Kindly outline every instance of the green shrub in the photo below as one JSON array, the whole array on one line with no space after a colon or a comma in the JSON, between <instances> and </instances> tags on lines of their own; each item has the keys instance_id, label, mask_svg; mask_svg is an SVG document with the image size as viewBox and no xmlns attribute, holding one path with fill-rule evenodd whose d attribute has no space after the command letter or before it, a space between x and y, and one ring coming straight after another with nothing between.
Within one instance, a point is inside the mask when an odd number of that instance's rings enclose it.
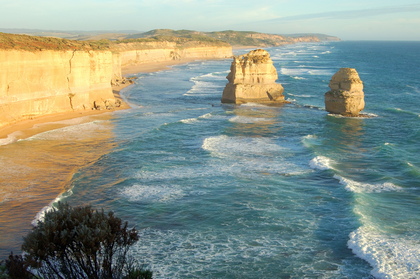
<instances>
[{"instance_id":1,"label":"green shrub","mask_svg":"<svg viewBox=\"0 0 420 279\"><path fill-rule=\"evenodd\" d=\"M13 255L13 253L11 253L8 258L5 262L4 269L0 274L2 274L3 274L4 278L0 275L0 279L6 278L15 279L29 279L34 278L33 274L30 273L28 269L28 264L26 263L21 255Z\"/></svg>"},{"instance_id":2,"label":"green shrub","mask_svg":"<svg viewBox=\"0 0 420 279\"><path fill-rule=\"evenodd\" d=\"M123 223L121 219L114 216L112 212L106 213L92 209L91 206L77 207L73 208L65 203L59 203L57 208L46 213L44 220L38 222L37 226L24 238L22 249L26 254L25 259L26 263L30 265L34 273L45 279L52 278L96 278L150 278L152 277L126 277L136 271L145 271L133 264L133 260L128 259L129 248L139 240L137 229L128 229L127 222Z\"/></svg>"}]
</instances>

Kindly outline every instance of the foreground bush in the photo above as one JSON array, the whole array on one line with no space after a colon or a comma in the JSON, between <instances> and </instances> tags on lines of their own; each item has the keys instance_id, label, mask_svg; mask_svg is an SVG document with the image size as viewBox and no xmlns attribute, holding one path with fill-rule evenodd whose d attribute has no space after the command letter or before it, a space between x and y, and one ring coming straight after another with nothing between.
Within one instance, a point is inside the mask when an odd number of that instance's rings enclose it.
<instances>
[{"instance_id":1,"label":"foreground bush","mask_svg":"<svg viewBox=\"0 0 420 279\"><path fill-rule=\"evenodd\" d=\"M92 278L96 279L105 278L129 278L148 279L152 278L152 272L139 268L136 261L128 259L129 248L140 239L137 230L128 228L127 222L123 223L121 219L114 216L112 212L106 213L94 210L89 206L73 208L65 203L59 203L57 208L46 213L44 220L38 222L37 226L24 238L22 249L25 253L25 264L30 266L34 274L46 279L51 278Z\"/></svg>"}]
</instances>

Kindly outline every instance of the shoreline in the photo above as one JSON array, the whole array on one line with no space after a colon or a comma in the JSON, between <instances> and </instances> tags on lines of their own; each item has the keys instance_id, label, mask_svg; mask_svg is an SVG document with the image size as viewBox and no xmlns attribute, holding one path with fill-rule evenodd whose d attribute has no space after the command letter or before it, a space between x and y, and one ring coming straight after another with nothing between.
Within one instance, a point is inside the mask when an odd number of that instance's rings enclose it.
<instances>
[{"instance_id":1,"label":"shoreline","mask_svg":"<svg viewBox=\"0 0 420 279\"><path fill-rule=\"evenodd\" d=\"M189 63L197 61L210 61L224 60L229 58L184 58L176 60L160 61L130 65L123 66L121 70L124 77L135 74L140 73L145 73L156 72L164 70L168 70L171 69L171 66L180 65Z\"/></svg>"},{"instance_id":2,"label":"shoreline","mask_svg":"<svg viewBox=\"0 0 420 279\"><path fill-rule=\"evenodd\" d=\"M33 119L22 120L12 124L0 127L0 146L10 144L19 140L25 139L40 133L52 130L65 126L75 125L71 123L63 124L64 123L54 124L57 122L62 122L69 120L80 118L86 118L76 123L78 124L103 118L100 116L117 111L131 108L130 105L123 101L120 94L122 90L133 84L131 82L117 86L112 86L112 90L116 99L121 100L121 106L110 110L95 110L75 111L45 115L33 118ZM183 59L179 60L174 60L125 66L122 69L122 75L125 76L140 73L147 73L170 69L170 66L188 63L194 61L198 61L198 59Z\"/></svg>"},{"instance_id":3,"label":"shoreline","mask_svg":"<svg viewBox=\"0 0 420 279\"><path fill-rule=\"evenodd\" d=\"M57 144L57 140L46 141L34 146L29 142L23 141L19 144L12 144L22 140L46 132L77 125L99 121L105 121L110 128L113 121L106 121L111 119L114 112L132 108L129 104L124 102L120 92L134 83L127 82L118 86L112 86L114 97L122 102L120 107L110 110L98 110L78 111L40 116L32 119L24 120L0 128L0 147L3 151L2 156L5 167L1 168L3 172L0 176L0 184L5 186L0 187L2 199L0 210L0 216L6 220L16 220L1 226L0 235L8 236L0 239L0 260L7 257L12 250L17 255L20 251L21 240L32 228L31 224L44 209L65 192L74 175L80 168L90 164L109 152L114 146L114 142L107 139L112 136L112 131L85 133L87 130L80 129L80 133L85 140L73 142L71 138L63 140L65 144ZM168 69L174 65L183 64L194 61L202 61L206 59L185 59L181 60L141 64L128 67L122 67L123 77L129 78L129 74L155 72Z\"/></svg>"},{"instance_id":4,"label":"shoreline","mask_svg":"<svg viewBox=\"0 0 420 279\"><path fill-rule=\"evenodd\" d=\"M121 90L131 85L131 83L129 83L118 86L111 87L116 99L121 100L121 106L110 110L95 110L73 111L46 115L35 117L32 119L23 120L0 128L0 146L9 144L19 140L28 138L37 134L58 128L54 123L57 122L79 118L85 117L88 118L99 118L100 115L130 108L129 105L122 101L120 94ZM60 127L73 125L70 123L66 125L61 124ZM85 120L84 122L89 122L89 120Z\"/></svg>"}]
</instances>

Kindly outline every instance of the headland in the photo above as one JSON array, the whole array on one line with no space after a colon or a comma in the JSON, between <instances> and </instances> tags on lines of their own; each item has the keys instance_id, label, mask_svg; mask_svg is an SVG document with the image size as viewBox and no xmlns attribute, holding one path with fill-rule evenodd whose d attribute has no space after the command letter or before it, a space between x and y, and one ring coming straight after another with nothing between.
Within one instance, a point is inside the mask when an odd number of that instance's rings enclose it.
<instances>
[{"instance_id":1,"label":"headland","mask_svg":"<svg viewBox=\"0 0 420 279\"><path fill-rule=\"evenodd\" d=\"M188 63L195 60L224 59L233 57L232 48L259 47L266 47L303 42L317 42L323 40L334 40L338 38L311 34L296 36L285 36L252 32L225 31L221 32L201 32L185 30L178 31L166 29L161 29L137 34L118 35L118 39L103 39L107 36L95 37L84 37L79 40L4 33L0 33L0 141L4 144L42 132L43 123L52 122L84 116L90 116L128 108L119 95L120 90L130 85L125 76L142 72L151 72L167 69L172 65Z\"/></svg>"}]
</instances>

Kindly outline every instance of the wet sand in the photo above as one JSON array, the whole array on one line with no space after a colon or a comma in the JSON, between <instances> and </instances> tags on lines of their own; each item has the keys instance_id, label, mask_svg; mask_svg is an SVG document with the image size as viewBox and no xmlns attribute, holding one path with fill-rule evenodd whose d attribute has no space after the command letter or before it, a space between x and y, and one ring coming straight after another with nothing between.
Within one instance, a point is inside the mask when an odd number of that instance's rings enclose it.
<instances>
[{"instance_id":1,"label":"wet sand","mask_svg":"<svg viewBox=\"0 0 420 279\"><path fill-rule=\"evenodd\" d=\"M126 109L130 107L122 101L122 105L120 107L113 110L94 110L76 111L63 113L53 114L42 116L27 120L20 121L14 124L0 127L0 146L13 142L20 139L24 139L43 132L53 129L55 129L55 125L43 125L46 124L71 119L88 116L96 116L118 110ZM114 94L116 98L121 100L120 91L131 84L126 84L121 86L115 87L113 89Z\"/></svg>"},{"instance_id":2,"label":"wet sand","mask_svg":"<svg viewBox=\"0 0 420 279\"><path fill-rule=\"evenodd\" d=\"M61 194L71 188L74 174L81 168L88 166L98 160L104 155L110 152L117 143L113 140L113 127L111 114L101 114L100 117L83 117L50 124L37 131L41 131L47 129L51 130L37 134L27 139L10 144L0 146L0 260L4 259L11 250L19 254L22 239L32 228L31 224L41 210L52 202Z\"/></svg>"},{"instance_id":3,"label":"wet sand","mask_svg":"<svg viewBox=\"0 0 420 279\"><path fill-rule=\"evenodd\" d=\"M74 175L79 169L91 165L113 149L117 144L114 139L112 117L114 111L130 108L128 104L124 103L121 107L115 110L89 111L78 111L44 116L19 122L13 125L0 128L0 261L6 258L10 252L19 253L23 237L29 232L38 213L71 187ZM166 69L170 66L177 64L186 63L193 60L178 60L166 62L131 66L123 69L124 76L136 73L157 71ZM116 97L121 99L120 91L131 84L127 84L112 88Z\"/></svg>"}]
</instances>

